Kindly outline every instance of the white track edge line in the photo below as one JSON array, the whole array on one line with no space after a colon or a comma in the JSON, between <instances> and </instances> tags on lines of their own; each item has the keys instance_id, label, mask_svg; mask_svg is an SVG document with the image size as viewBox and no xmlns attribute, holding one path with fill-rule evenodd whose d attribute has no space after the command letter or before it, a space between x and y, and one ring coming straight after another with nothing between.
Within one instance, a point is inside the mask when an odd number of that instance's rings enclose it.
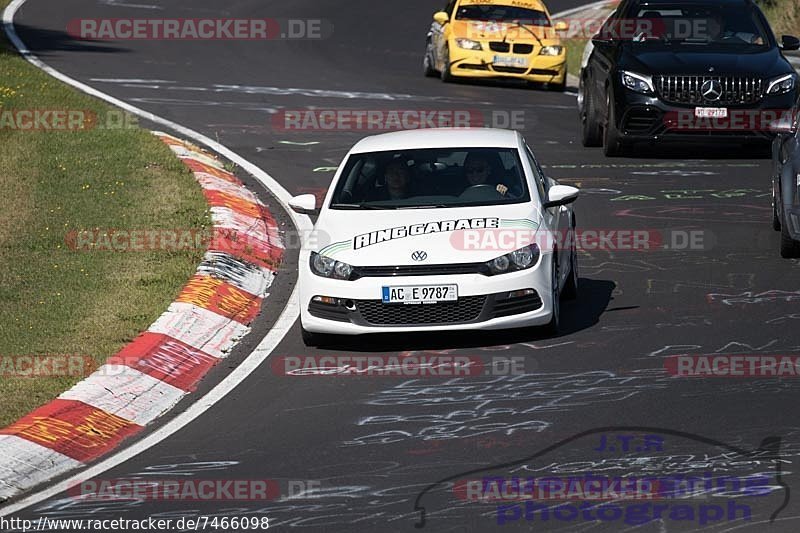
<instances>
[{"instance_id":1,"label":"white track edge line","mask_svg":"<svg viewBox=\"0 0 800 533\"><path fill-rule=\"evenodd\" d=\"M0 517L19 511L62 492L75 483L98 475L140 454L164 440L200 416L243 382L257 367L263 363L287 333L299 315L299 306L297 298L297 284L288 301L276 322L264 338L245 360L209 392L169 422L149 435L92 466L52 486L23 498L19 501L0 508ZM16 33L13 22L14 15L28 0L13 0L3 12L2 19L5 33L19 52L26 60L55 78L84 92L150 121L162 125L203 145L238 165L254 177L274 195L300 231L309 231L312 227L309 217L295 213L288 206L289 192L266 172L221 144L195 131L136 107L67 76L49 66L40 60L29 50Z\"/></svg>"}]
</instances>

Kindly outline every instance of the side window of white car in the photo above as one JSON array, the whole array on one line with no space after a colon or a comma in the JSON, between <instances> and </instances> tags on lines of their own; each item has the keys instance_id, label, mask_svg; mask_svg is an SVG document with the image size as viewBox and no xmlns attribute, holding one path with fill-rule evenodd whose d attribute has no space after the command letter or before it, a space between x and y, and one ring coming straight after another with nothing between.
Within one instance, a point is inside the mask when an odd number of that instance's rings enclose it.
<instances>
[{"instance_id":1,"label":"side window of white car","mask_svg":"<svg viewBox=\"0 0 800 533\"><path fill-rule=\"evenodd\" d=\"M545 182L543 173L541 168L532 153L529 147L526 144L526 154L530 166L534 173L534 179L539 195L540 200L542 203L546 201L548 188Z\"/></svg>"}]
</instances>

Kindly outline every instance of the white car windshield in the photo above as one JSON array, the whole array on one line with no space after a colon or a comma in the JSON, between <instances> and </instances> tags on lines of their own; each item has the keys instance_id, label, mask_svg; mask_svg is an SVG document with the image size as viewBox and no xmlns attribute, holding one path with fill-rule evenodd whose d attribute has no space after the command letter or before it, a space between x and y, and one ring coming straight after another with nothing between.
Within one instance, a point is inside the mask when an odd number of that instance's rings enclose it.
<instances>
[{"instance_id":1,"label":"white car windshield","mask_svg":"<svg viewBox=\"0 0 800 533\"><path fill-rule=\"evenodd\" d=\"M334 209L379 209L434 208L498 205L530 201L530 197L517 149L509 148L452 148L448 149L423 149L352 154L348 159L336 187L329 208Z\"/></svg>"}]
</instances>

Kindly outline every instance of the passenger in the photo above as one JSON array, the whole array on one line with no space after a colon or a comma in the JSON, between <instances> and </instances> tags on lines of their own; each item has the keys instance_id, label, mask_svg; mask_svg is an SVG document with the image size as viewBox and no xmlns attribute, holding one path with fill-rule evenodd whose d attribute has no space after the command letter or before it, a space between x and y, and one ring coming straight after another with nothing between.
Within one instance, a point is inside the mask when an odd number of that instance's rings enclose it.
<instances>
[{"instance_id":1,"label":"passenger","mask_svg":"<svg viewBox=\"0 0 800 533\"><path fill-rule=\"evenodd\" d=\"M492 174L492 168L488 157L478 153L470 153L465 160L464 167L467 185L466 188L482 185L486 185L493 186L499 194L505 196L508 191L508 187L497 180Z\"/></svg>"}]
</instances>

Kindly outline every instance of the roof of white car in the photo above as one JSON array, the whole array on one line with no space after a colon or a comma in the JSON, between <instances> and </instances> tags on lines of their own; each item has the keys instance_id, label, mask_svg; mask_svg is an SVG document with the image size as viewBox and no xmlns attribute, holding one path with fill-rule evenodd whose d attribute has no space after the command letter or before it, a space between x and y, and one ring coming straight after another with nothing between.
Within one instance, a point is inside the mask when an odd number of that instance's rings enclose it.
<instances>
[{"instance_id":1,"label":"roof of white car","mask_svg":"<svg viewBox=\"0 0 800 533\"><path fill-rule=\"evenodd\" d=\"M423 129L399 131L364 138L353 147L352 152L358 153L413 149L436 148L475 148L479 147L504 148L514 148L518 147L517 132L511 130L484 128L429 128Z\"/></svg>"}]
</instances>

